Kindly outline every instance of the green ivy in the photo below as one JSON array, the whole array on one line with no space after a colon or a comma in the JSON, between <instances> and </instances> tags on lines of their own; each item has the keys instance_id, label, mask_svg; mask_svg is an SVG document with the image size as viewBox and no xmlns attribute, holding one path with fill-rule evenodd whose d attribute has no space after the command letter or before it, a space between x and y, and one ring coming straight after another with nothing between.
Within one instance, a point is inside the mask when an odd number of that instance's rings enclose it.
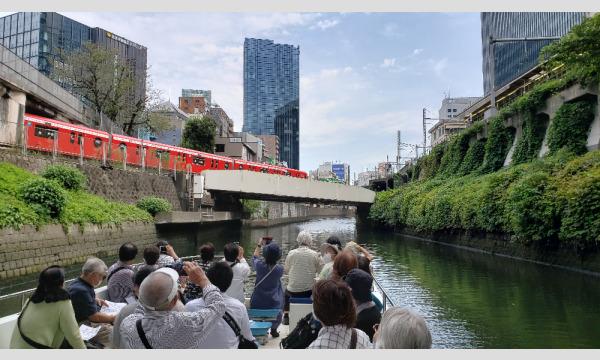
<instances>
[{"instance_id":1,"label":"green ivy","mask_svg":"<svg viewBox=\"0 0 600 360\"><path fill-rule=\"evenodd\" d=\"M482 165L480 169L481 173L490 173L498 170L502 168L508 152L512 144L514 135L504 125L504 121L499 117L494 117L488 123L488 135L485 146L485 153Z\"/></svg>"},{"instance_id":2,"label":"green ivy","mask_svg":"<svg viewBox=\"0 0 600 360\"><path fill-rule=\"evenodd\" d=\"M465 175L470 173L478 169L481 165L483 161L485 153L485 139L473 141L465 155L458 171L458 174Z\"/></svg>"},{"instance_id":3,"label":"green ivy","mask_svg":"<svg viewBox=\"0 0 600 360\"><path fill-rule=\"evenodd\" d=\"M537 117L531 112L524 114L521 137L518 139L515 150L512 156L512 162L514 165L530 161L536 158L542 145L543 140L546 130L546 124L541 119Z\"/></svg>"},{"instance_id":4,"label":"green ivy","mask_svg":"<svg viewBox=\"0 0 600 360\"><path fill-rule=\"evenodd\" d=\"M548 130L548 145L551 155L560 149L564 147L576 154L582 154L586 152L587 134L594 117L594 104L590 101L580 101L573 103L565 103L558 109L552 121Z\"/></svg>"}]
</instances>

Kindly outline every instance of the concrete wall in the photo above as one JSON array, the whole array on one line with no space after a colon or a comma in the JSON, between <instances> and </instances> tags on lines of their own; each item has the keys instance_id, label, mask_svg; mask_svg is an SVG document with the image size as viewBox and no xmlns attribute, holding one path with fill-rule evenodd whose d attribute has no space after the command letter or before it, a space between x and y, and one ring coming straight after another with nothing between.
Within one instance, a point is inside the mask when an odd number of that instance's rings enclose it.
<instances>
[{"instance_id":1,"label":"concrete wall","mask_svg":"<svg viewBox=\"0 0 600 360\"><path fill-rule=\"evenodd\" d=\"M181 206L174 182L169 176L161 176L145 172L130 170L126 171L117 169L105 170L97 165L86 163L79 165L75 160L59 159L54 163L61 164L69 164L77 166L88 178L88 188L91 193L104 197L109 200L133 203L146 196L159 196L168 200L172 205L174 210L181 210ZM34 173L40 173L53 162L51 157L40 155L36 156L32 155L25 156L14 151L6 150L0 150L0 162L9 162Z\"/></svg>"},{"instance_id":2,"label":"concrete wall","mask_svg":"<svg viewBox=\"0 0 600 360\"><path fill-rule=\"evenodd\" d=\"M289 203L261 201L260 209L248 220L244 220L244 223L251 226L262 227L308 220L313 218L326 217L350 217L355 215L356 211L354 207L342 206L322 207L318 207L309 204Z\"/></svg>"},{"instance_id":3,"label":"concrete wall","mask_svg":"<svg viewBox=\"0 0 600 360\"><path fill-rule=\"evenodd\" d=\"M155 243L158 239L154 223L130 222L118 227L88 225L83 230L76 225L70 226L66 234L61 225L48 225L37 231L33 226L24 226L21 230L7 229L0 229L0 279L6 279L38 272L50 265L59 265L64 266L85 261L88 256L102 256L116 253L120 245L125 242L132 242L142 249L146 246Z\"/></svg>"}]
</instances>

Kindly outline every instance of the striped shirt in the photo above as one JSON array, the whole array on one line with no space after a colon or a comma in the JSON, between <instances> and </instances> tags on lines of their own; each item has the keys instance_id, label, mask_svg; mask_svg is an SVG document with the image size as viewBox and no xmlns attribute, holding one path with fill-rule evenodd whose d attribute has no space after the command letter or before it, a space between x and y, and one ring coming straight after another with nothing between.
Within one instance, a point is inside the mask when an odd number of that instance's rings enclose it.
<instances>
[{"instance_id":1,"label":"striped shirt","mask_svg":"<svg viewBox=\"0 0 600 360\"><path fill-rule=\"evenodd\" d=\"M133 276L134 272L132 266L122 262L118 261L109 268L107 273L109 277L107 284L108 297L108 301L124 303L126 298L134 295L133 290L134 285L133 282ZM125 268L120 270L115 272L118 268Z\"/></svg>"},{"instance_id":2,"label":"striped shirt","mask_svg":"<svg viewBox=\"0 0 600 360\"><path fill-rule=\"evenodd\" d=\"M136 312L123 320L120 327L121 339L121 348L130 349L141 349L145 348L138 334L136 326L136 321L141 318L144 332L151 346L156 349L178 349L199 348L211 330L216 326L216 322L222 317L225 311L225 302L217 286L210 284L203 288L205 307L195 312L157 311L146 310L141 306L137 307Z\"/></svg>"},{"instance_id":3,"label":"striped shirt","mask_svg":"<svg viewBox=\"0 0 600 360\"><path fill-rule=\"evenodd\" d=\"M319 332L318 336L308 347L308 349L349 349L351 344L352 329L341 323L340 325L328 326L323 327ZM372 344L369 340L369 336L359 329L355 329L357 333L356 349L361 349L372 348Z\"/></svg>"},{"instance_id":4,"label":"striped shirt","mask_svg":"<svg viewBox=\"0 0 600 360\"><path fill-rule=\"evenodd\" d=\"M319 255L316 251L312 250L306 246L301 246L298 248L290 251L286 257L284 270L289 275L287 287L287 290L291 292L302 292L311 290L315 280L315 278L322 268L322 264Z\"/></svg>"}]
</instances>

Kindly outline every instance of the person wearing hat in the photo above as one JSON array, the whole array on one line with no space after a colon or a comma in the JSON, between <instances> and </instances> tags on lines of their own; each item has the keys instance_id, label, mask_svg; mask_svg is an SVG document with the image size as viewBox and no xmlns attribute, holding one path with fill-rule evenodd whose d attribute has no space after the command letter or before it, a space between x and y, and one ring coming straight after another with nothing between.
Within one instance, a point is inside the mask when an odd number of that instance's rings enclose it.
<instances>
[{"instance_id":1,"label":"person wearing hat","mask_svg":"<svg viewBox=\"0 0 600 360\"><path fill-rule=\"evenodd\" d=\"M190 280L202 288L205 307L196 312L179 312L175 310L178 304L178 273L172 268L162 268L155 271L143 280L139 289L139 306L134 313L123 320L120 327L121 339L121 348L132 349L157 348L164 349L175 349L198 348L218 321L225 313L225 303L220 291L217 287L211 284L201 267L192 262L184 262L183 267Z\"/></svg>"},{"instance_id":2,"label":"person wearing hat","mask_svg":"<svg viewBox=\"0 0 600 360\"><path fill-rule=\"evenodd\" d=\"M331 278L332 269L334 260L338 253L338 248L330 243L325 243L321 245L321 260L324 264L322 269L318 277L319 280L325 280Z\"/></svg>"},{"instance_id":3,"label":"person wearing hat","mask_svg":"<svg viewBox=\"0 0 600 360\"><path fill-rule=\"evenodd\" d=\"M306 231L302 231L297 235L298 248L290 251L285 260L284 272L289 275L287 287L285 292L284 315L283 322L286 326L289 322L289 318L288 314L290 297L310 297L312 293L312 288L315 282L315 278L320 271L323 265L318 253L310 248L312 244L312 237L310 233Z\"/></svg>"},{"instance_id":4,"label":"person wearing hat","mask_svg":"<svg viewBox=\"0 0 600 360\"><path fill-rule=\"evenodd\" d=\"M284 301L284 296L283 287L281 281L284 271L283 266L277 263L281 257L281 251L279 245L270 239L266 239L258 243L253 255L252 261L256 274L256 280L254 290L250 299L250 307L254 309L283 309ZM278 314L276 321L272 322L270 333L273 338L280 336L277 330L282 321L283 311ZM262 252L262 259L260 256Z\"/></svg>"},{"instance_id":5,"label":"person wearing hat","mask_svg":"<svg viewBox=\"0 0 600 360\"><path fill-rule=\"evenodd\" d=\"M371 342L373 341L374 329L374 325L380 323L381 319L381 313L375 304L372 300L371 293L373 278L366 272L360 269L356 268L349 271L345 278L345 282L350 286L353 298L356 304L356 314L357 312L356 328L362 330L368 335Z\"/></svg>"}]
</instances>

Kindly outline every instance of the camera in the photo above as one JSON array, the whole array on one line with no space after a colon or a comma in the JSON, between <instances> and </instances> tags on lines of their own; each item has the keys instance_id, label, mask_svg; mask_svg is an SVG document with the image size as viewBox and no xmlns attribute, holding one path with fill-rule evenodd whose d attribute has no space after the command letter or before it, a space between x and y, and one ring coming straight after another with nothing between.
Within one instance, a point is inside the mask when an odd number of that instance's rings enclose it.
<instances>
[{"instance_id":1,"label":"camera","mask_svg":"<svg viewBox=\"0 0 600 360\"><path fill-rule=\"evenodd\" d=\"M166 246L160 246L159 249L161 254L165 254L167 253Z\"/></svg>"},{"instance_id":2,"label":"camera","mask_svg":"<svg viewBox=\"0 0 600 360\"><path fill-rule=\"evenodd\" d=\"M173 264L165 266L166 267L174 269L178 274L180 276L188 276L187 272L183 269L183 262L179 261L178 261Z\"/></svg>"},{"instance_id":3,"label":"camera","mask_svg":"<svg viewBox=\"0 0 600 360\"><path fill-rule=\"evenodd\" d=\"M271 243L273 238L270 236L266 236L262 237L262 239L265 245L267 245Z\"/></svg>"}]
</instances>

